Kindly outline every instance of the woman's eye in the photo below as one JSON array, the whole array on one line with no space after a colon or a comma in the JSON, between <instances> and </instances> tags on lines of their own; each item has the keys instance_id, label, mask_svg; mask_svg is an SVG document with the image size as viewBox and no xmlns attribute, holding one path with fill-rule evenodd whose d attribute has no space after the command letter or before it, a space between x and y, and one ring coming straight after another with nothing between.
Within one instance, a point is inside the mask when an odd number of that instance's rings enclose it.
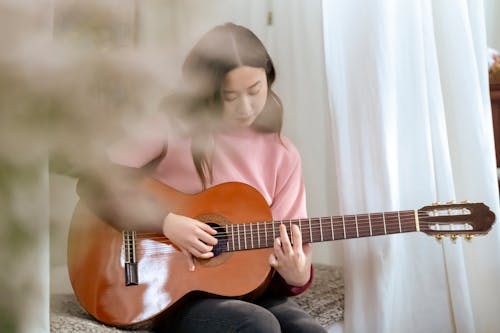
<instances>
[{"instance_id":1,"label":"woman's eye","mask_svg":"<svg viewBox=\"0 0 500 333\"><path fill-rule=\"evenodd\" d=\"M249 90L249 94L252 95L257 95L259 92L261 87L259 85L258 87L254 87Z\"/></svg>"},{"instance_id":2,"label":"woman's eye","mask_svg":"<svg viewBox=\"0 0 500 333\"><path fill-rule=\"evenodd\" d=\"M231 102L232 101L236 100L237 97L236 94L225 94L224 96L224 100Z\"/></svg>"}]
</instances>

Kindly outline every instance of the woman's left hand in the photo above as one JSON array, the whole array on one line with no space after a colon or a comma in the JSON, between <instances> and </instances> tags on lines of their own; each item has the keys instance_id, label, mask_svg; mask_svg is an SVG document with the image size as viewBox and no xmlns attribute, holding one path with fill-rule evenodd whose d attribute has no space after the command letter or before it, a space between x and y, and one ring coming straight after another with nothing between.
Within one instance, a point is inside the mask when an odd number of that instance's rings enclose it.
<instances>
[{"instance_id":1,"label":"woman's left hand","mask_svg":"<svg viewBox=\"0 0 500 333\"><path fill-rule=\"evenodd\" d=\"M310 280L310 269L312 258L312 252L309 244L302 244L302 237L301 232L298 226L294 224L291 227L291 234L292 242L288 235L284 224L280 224L280 236L275 239L274 244L274 253L270 254L269 261L270 265L280 274L288 285L300 287L304 285Z\"/></svg>"}]
</instances>

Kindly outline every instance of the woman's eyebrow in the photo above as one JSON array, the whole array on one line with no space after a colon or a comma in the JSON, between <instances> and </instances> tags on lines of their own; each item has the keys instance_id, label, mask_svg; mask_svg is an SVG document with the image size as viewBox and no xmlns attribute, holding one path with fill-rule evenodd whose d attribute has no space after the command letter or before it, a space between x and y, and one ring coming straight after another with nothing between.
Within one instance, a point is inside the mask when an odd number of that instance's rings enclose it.
<instances>
[{"instance_id":1,"label":"woman's eyebrow","mask_svg":"<svg viewBox=\"0 0 500 333\"><path fill-rule=\"evenodd\" d=\"M259 80L257 81L248 87L244 89L247 89L245 90L251 89L257 86L257 85L261 83L261 80ZM225 89L223 89L223 93L236 93L237 91Z\"/></svg>"}]
</instances>

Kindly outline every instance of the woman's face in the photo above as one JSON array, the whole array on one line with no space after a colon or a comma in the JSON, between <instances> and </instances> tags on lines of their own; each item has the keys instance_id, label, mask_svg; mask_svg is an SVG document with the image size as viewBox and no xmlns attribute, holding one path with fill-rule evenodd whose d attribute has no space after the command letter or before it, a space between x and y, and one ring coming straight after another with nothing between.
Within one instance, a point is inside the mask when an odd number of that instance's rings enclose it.
<instances>
[{"instance_id":1,"label":"woman's face","mask_svg":"<svg viewBox=\"0 0 500 333\"><path fill-rule=\"evenodd\" d=\"M221 95L223 103L223 119L225 124L231 127L247 127L251 125L262 111L266 102L268 93L267 77L264 68L259 68L246 66L242 66L234 69L227 73L224 79L222 87Z\"/></svg>"}]
</instances>

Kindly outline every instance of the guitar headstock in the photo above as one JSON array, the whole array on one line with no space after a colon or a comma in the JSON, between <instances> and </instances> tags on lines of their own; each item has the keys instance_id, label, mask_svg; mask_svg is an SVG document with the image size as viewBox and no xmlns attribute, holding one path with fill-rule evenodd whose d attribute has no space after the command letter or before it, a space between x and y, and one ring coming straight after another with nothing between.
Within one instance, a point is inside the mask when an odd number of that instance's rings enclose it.
<instances>
[{"instance_id":1,"label":"guitar headstock","mask_svg":"<svg viewBox=\"0 0 500 333\"><path fill-rule=\"evenodd\" d=\"M429 206L425 206L418 210L419 223L421 231L440 239L444 236L449 236L454 240L460 236L465 236L466 239L470 239L474 236L487 234L495 221L495 215L484 203L473 203L465 202L461 203L436 204Z\"/></svg>"}]
</instances>

